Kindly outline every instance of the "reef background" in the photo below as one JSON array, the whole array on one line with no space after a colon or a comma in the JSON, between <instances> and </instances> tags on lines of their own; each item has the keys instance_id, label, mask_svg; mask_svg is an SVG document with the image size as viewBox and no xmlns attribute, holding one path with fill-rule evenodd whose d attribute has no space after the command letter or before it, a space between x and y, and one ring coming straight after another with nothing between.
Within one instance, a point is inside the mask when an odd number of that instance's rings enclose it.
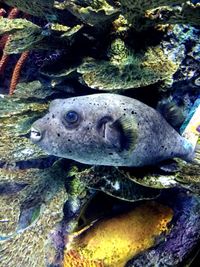
<instances>
[{"instance_id":1,"label":"reef background","mask_svg":"<svg viewBox=\"0 0 200 267\"><path fill-rule=\"evenodd\" d=\"M133 201L131 191L136 192L136 185L126 180L127 176L122 176L111 168L98 170L46 155L26 138L32 122L45 113L52 99L103 92L119 93L136 98L164 113L168 112L167 120L181 133L200 101L200 5L199 1L167 1L119 1L106 1L102 0L86 1L37 1L32 2L23 0L0 1L0 90L1 94L0 105L0 197L1 204L0 215L0 266L56 266L62 262L64 246L66 242L64 229L71 231L77 227L79 214L86 201L95 194L97 188L106 193L111 190L113 197ZM144 169L131 179L141 184L141 177L146 186L160 187L162 193L159 201L165 203L169 196L174 195L169 204L173 209L175 214L173 231L154 248L138 255L128 266L151 266L156 263L160 266L183 266L188 259L193 257L192 251L196 251L200 233L199 198L200 179L197 166L180 164L180 171L164 174L168 184L161 183L158 178L164 175L157 170ZM119 206L123 209L125 204L112 199L109 210L100 210L96 217L106 216ZM108 183L112 176L126 188L121 195L117 195L114 189ZM135 194L135 200L149 198L153 192L142 189L139 194ZM95 177L96 184L91 184L91 177ZM107 200L106 194L101 193L103 199ZM19 248L23 251L23 255L18 253ZM169 187L176 187L176 189L165 189ZM102 176L107 178L102 182ZM19 265L19 255L21 260Z\"/></svg>"}]
</instances>

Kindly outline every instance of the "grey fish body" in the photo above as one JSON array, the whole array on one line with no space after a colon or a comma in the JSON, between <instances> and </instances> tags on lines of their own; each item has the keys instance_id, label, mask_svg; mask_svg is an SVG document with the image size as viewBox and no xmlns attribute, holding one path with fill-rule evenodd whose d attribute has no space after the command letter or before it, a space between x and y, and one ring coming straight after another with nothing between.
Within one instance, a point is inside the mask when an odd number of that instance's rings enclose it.
<instances>
[{"instance_id":1,"label":"grey fish body","mask_svg":"<svg viewBox=\"0 0 200 267\"><path fill-rule=\"evenodd\" d=\"M82 163L94 165L131 166L138 167L146 165L153 165L161 161L171 158L177 157L186 160L192 160L193 148L188 141L179 135L166 121L157 111L135 99L115 94L95 94L91 95L64 99L59 99L52 101L48 114L34 123L31 133L31 139L45 150L47 153L61 157L75 160Z\"/></svg>"}]
</instances>

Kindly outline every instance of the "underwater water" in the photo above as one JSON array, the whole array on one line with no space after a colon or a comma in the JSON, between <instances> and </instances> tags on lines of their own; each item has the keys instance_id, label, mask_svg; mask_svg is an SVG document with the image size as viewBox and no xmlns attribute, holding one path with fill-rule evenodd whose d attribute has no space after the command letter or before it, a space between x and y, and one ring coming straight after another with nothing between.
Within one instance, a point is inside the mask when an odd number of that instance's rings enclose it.
<instances>
[{"instance_id":1,"label":"underwater water","mask_svg":"<svg viewBox=\"0 0 200 267\"><path fill-rule=\"evenodd\" d=\"M200 227L200 22L200 1L92 0L47 1L43 0L0 0L0 267L132 267L195 266L199 263Z\"/></svg>"}]
</instances>

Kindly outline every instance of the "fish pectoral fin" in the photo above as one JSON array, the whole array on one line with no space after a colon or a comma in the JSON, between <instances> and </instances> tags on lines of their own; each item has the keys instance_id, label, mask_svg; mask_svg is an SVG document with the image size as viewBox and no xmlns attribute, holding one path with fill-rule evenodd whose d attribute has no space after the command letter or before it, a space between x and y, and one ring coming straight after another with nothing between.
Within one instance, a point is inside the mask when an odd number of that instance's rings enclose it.
<instances>
[{"instance_id":1,"label":"fish pectoral fin","mask_svg":"<svg viewBox=\"0 0 200 267\"><path fill-rule=\"evenodd\" d=\"M133 120L126 117L122 117L117 120L111 123L106 124L105 133L105 139L108 144L115 148L121 150L119 151L128 150L132 150L136 144L137 138L138 133L136 124Z\"/></svg>"}]
</instances>

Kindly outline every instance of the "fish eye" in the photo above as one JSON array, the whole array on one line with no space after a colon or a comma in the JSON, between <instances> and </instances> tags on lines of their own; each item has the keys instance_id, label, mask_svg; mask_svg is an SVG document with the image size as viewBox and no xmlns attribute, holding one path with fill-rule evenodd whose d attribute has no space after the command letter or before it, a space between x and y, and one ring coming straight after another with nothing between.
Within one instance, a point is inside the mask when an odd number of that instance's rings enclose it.
<instances>
[{"instance_id":1,"label":"fish eye","mask_svg":"<svg viewBox=\"0 0 200 267\"><path fill-rule=\"evenodd\" d=\"M79 117L78 113L75 111L68 111L65 116L65 119L67 123L72 124L76 123L78 121Z\"/></svg>"}]
</instances>

